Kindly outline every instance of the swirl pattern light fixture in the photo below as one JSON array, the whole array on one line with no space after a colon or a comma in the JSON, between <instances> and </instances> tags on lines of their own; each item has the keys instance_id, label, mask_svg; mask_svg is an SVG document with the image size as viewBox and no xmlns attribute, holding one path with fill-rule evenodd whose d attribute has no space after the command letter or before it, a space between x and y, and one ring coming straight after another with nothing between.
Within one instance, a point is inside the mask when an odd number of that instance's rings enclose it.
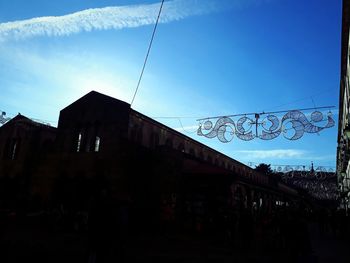
<instances>
[{"instance_id":1,"label":"swirl pattern light fixture","mask_svg":"<svg viewBox=\"0 0 350 263\"><path fill-rule=\"evenodd\" d=\"M8 117L6 117L6 113L5 112L1 112L0 119L0 124L4 124L8 121L11 119Z\"/></svg>"},{"instance_id":2,"label":"swirl pattern light fixture","mask_svg":"<svg viewBox=\"0 0 350 263\"><path fill-rule=\"evenodd\" d=\"M335 106L328 106L326 107L322 107L303 109L284 111L240 114L227 116L210 117L202 119L198 119L199 123L197 134L208 138L213 138L217 137L221 142L226 143L230 142L235 136L239 139L246 141L254 140L255 138L263 140L271 140L278 137L282 134L285 139L292 140L298 140L306 133L318 133L323 130L334 126L335 122L330 111L326 114L325 114L318 110L326 108L329 109ZM301 111L306 111L308 110L313 110L308 119L308 117ZM284 113L283 117L278 117L278 113ZM233 117L239 117L238 121L234 121ZM212 122L217 118L215 125ZM319 124L326 123L323 125Z\"/></svg>"}]
</instances>

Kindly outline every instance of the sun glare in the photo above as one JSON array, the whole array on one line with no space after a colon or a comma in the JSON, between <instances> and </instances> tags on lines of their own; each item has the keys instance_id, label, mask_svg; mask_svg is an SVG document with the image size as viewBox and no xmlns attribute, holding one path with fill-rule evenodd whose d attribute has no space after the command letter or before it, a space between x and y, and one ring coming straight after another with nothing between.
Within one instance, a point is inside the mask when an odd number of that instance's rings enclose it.
<instances>
[{"instance_id":1,"label":"sun glare","mask_svg":"<svg viewBox=\"0 0 350 263\"><path fill-rule=\"evenodd\" d=\"M93 90L113 97L126 102L130 102L131 94L128 88L129 86L126 81L124 81L117 77L113 78L103 75L83 74L83 75L75 77L73 81L74 90L81 95L89 92Z\"/></svg>"}]
</instances>

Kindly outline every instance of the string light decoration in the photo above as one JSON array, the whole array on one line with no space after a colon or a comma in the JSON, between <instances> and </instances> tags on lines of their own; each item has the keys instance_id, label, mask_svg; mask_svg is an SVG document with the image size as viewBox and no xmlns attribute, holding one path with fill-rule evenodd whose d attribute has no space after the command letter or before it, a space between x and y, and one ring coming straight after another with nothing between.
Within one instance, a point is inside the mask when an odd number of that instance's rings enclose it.
<instances>
[{"instance_id":1,"label":"string light decoration","mask_svg":"<svg viewBox=\"0 0 350 263\"><path fill-rule=\"evenodd\" d=\"M302 189L312 196L316 199L321 200L337 200L339 196L337 185L337 177L335 171L335 167L318 166L315 170L312 162L311 166L299 165L270 165L271 170L273 171L274 175L278 176L284 183L298 189ZM249 162L248 166L255 168L256 164Z\"/></svg>"},{"instance_id":2,"label":"string light decoration","mask_svg":"<svg viewBox=\"0 0 350 263\"><path fill-rule=\"evenodd\" d=\"M293 170L282 174L282 180L286 183L291 185L297 188L306 190L310 195L317 199L322 200L336 200L338 197L337 178L335 173L333 169L329 169L327 172L327 169L322 167L317 167L314 171L313 167L310 171L301 170L303 171ZM330 171L333 170L333 172Z\"/></svg>"},{"instance_id":3,"label":"string light decoration","mask_svg":"<svg viewBox=\"0 0 350 263\"><path fill-rule=\"evenodd\" d=\"M335 123L330 109L326 115L318 110L328 108L326 109L334 108L334 106L327 106L325 107L320 107L283 111L239 114L235 115L211 117L200 119L198 119L199 125L197 132L198 136L203 136L210 139L217 137L219 141L226 143L230 142L235 136L239 139L246 141L249 141L254 139L269 140L275 139L281 135L288 140L298 140L306 133L318 133L325 129L333 127ZM313 110L308 120L307 116L301 111L306 111L308 110ZM280 118L275 114L286 113ZM324 126L318 125L325 122L327 123ZM240 118L236 121L232 118L238 117ZM213 120L217 119L215 125L213 125Z\"/></svg>"}]
</instances>

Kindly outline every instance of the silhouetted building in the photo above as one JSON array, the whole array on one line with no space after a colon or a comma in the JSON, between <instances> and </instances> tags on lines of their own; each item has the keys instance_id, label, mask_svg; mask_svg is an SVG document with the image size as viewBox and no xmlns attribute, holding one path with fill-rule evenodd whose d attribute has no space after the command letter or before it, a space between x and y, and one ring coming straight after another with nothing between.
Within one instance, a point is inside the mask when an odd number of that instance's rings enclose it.
<instances>
[{"instance_id":1,"label":"silhouetted building","mask_svg":"<svg viewBox=\"0 0 350 263\"><path fill-rule=\"evenodd\" d=\"M91 204L103 193L108 195L112 204L126 203L134 208L134 216L150 222L156 222L161 219L160 215L164 205L171 205L172 217L178 219L203 217L207 214L224 213L229 210L248 209L270 211L277 206L288 204L298 199L298 194L296 190L280 182L272 184L266 175L261 174L247 166L176 131L130 108L129 104L108 96L92 91L65 108L61 110L57 129L34 122L23 116L18 116L7 123L0 128L1 139L0 146L3 150L4 158L0 164L0 178L17 176L26 178L24 190L28 195L40 197L40 203L50 208L60 206L69 211L88 211Z\"/></svg>"},{"instance_id":2,"label":"silhouetted building","mask_svg":"<svg viewBox=\"0 0 350 263\"><path fill-rule=\"evenodd\" d=\"M51 152L56 135L56 129L47 125L36 122L22 115L18 115L3 125L0 129L0 152L1 156L0 161L0 202L1 208L5 208L23 206L23 202L31 201L27 198L33 197L33 193L29 190L35 185L32 185L33 180L40 166L44 161L47 154Z\"/></svg>"}]
</instances>

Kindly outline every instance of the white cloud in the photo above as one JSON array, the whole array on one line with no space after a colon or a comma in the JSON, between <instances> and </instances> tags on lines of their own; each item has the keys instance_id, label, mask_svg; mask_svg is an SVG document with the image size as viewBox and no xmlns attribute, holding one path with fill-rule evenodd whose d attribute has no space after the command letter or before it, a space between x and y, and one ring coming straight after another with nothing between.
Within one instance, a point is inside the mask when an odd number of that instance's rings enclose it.
<instances>
[{"instance_id":1,"label":"white cloud","mask_svg":"<svg viewBox=\"0 0 350 263\"><path fill-rule=\"evenodd\" d=\"M0 41L12 39L22 39L37 36L63 36L81 32L82 31L101 30L130 28L153 24L155 23L159 9L160 2L153 4L134 5L124 6L114 6L99 8L88 9L73 13L61 16L56 16L36 17L31 19L0 23ZM175 0L165 2L160 19L160 23L165 23L183 19L189 16L205 14L223 8L217 1L209 0L204 1L188 0Z\"/></svg>"},{"instance_id":2,"label":"white cloud","mask_svg":"<svg viewBox=\"0 0 350 263\"><path fill-rule=\"evenodd\" d=\"M274 150L249 150L239 151L239 153L246 154L246 158L267 159L275 158L276 159L280 159L299 158L303 158L307 152L303 150L291 149L276 149Z\"/></svg>"},{"instance_id":3,"label":"white cloud","mask_svg":"<svg viewBox=\"0 0 350 263\"><path fill-rule=\"evenodd\" d=\"M92 8L61 16L53 16L35 17L30 19L13 21L0 23L0 41L5 41L13 39L23 39L38 36L65 36L78 33L83 31L88 32L94 30L106 30L110 29L119 30L125 28L131 28L154 24L160 7L160 2L152 4L129 5L121 6L110 6L102 8ZM159 23L167 23L183 19L190 16L201 15L232 8L237 9L241 9L250 6L256 6L265 1L263 0L170 0L164 3Z\"/></svg>"}]
</instances>

